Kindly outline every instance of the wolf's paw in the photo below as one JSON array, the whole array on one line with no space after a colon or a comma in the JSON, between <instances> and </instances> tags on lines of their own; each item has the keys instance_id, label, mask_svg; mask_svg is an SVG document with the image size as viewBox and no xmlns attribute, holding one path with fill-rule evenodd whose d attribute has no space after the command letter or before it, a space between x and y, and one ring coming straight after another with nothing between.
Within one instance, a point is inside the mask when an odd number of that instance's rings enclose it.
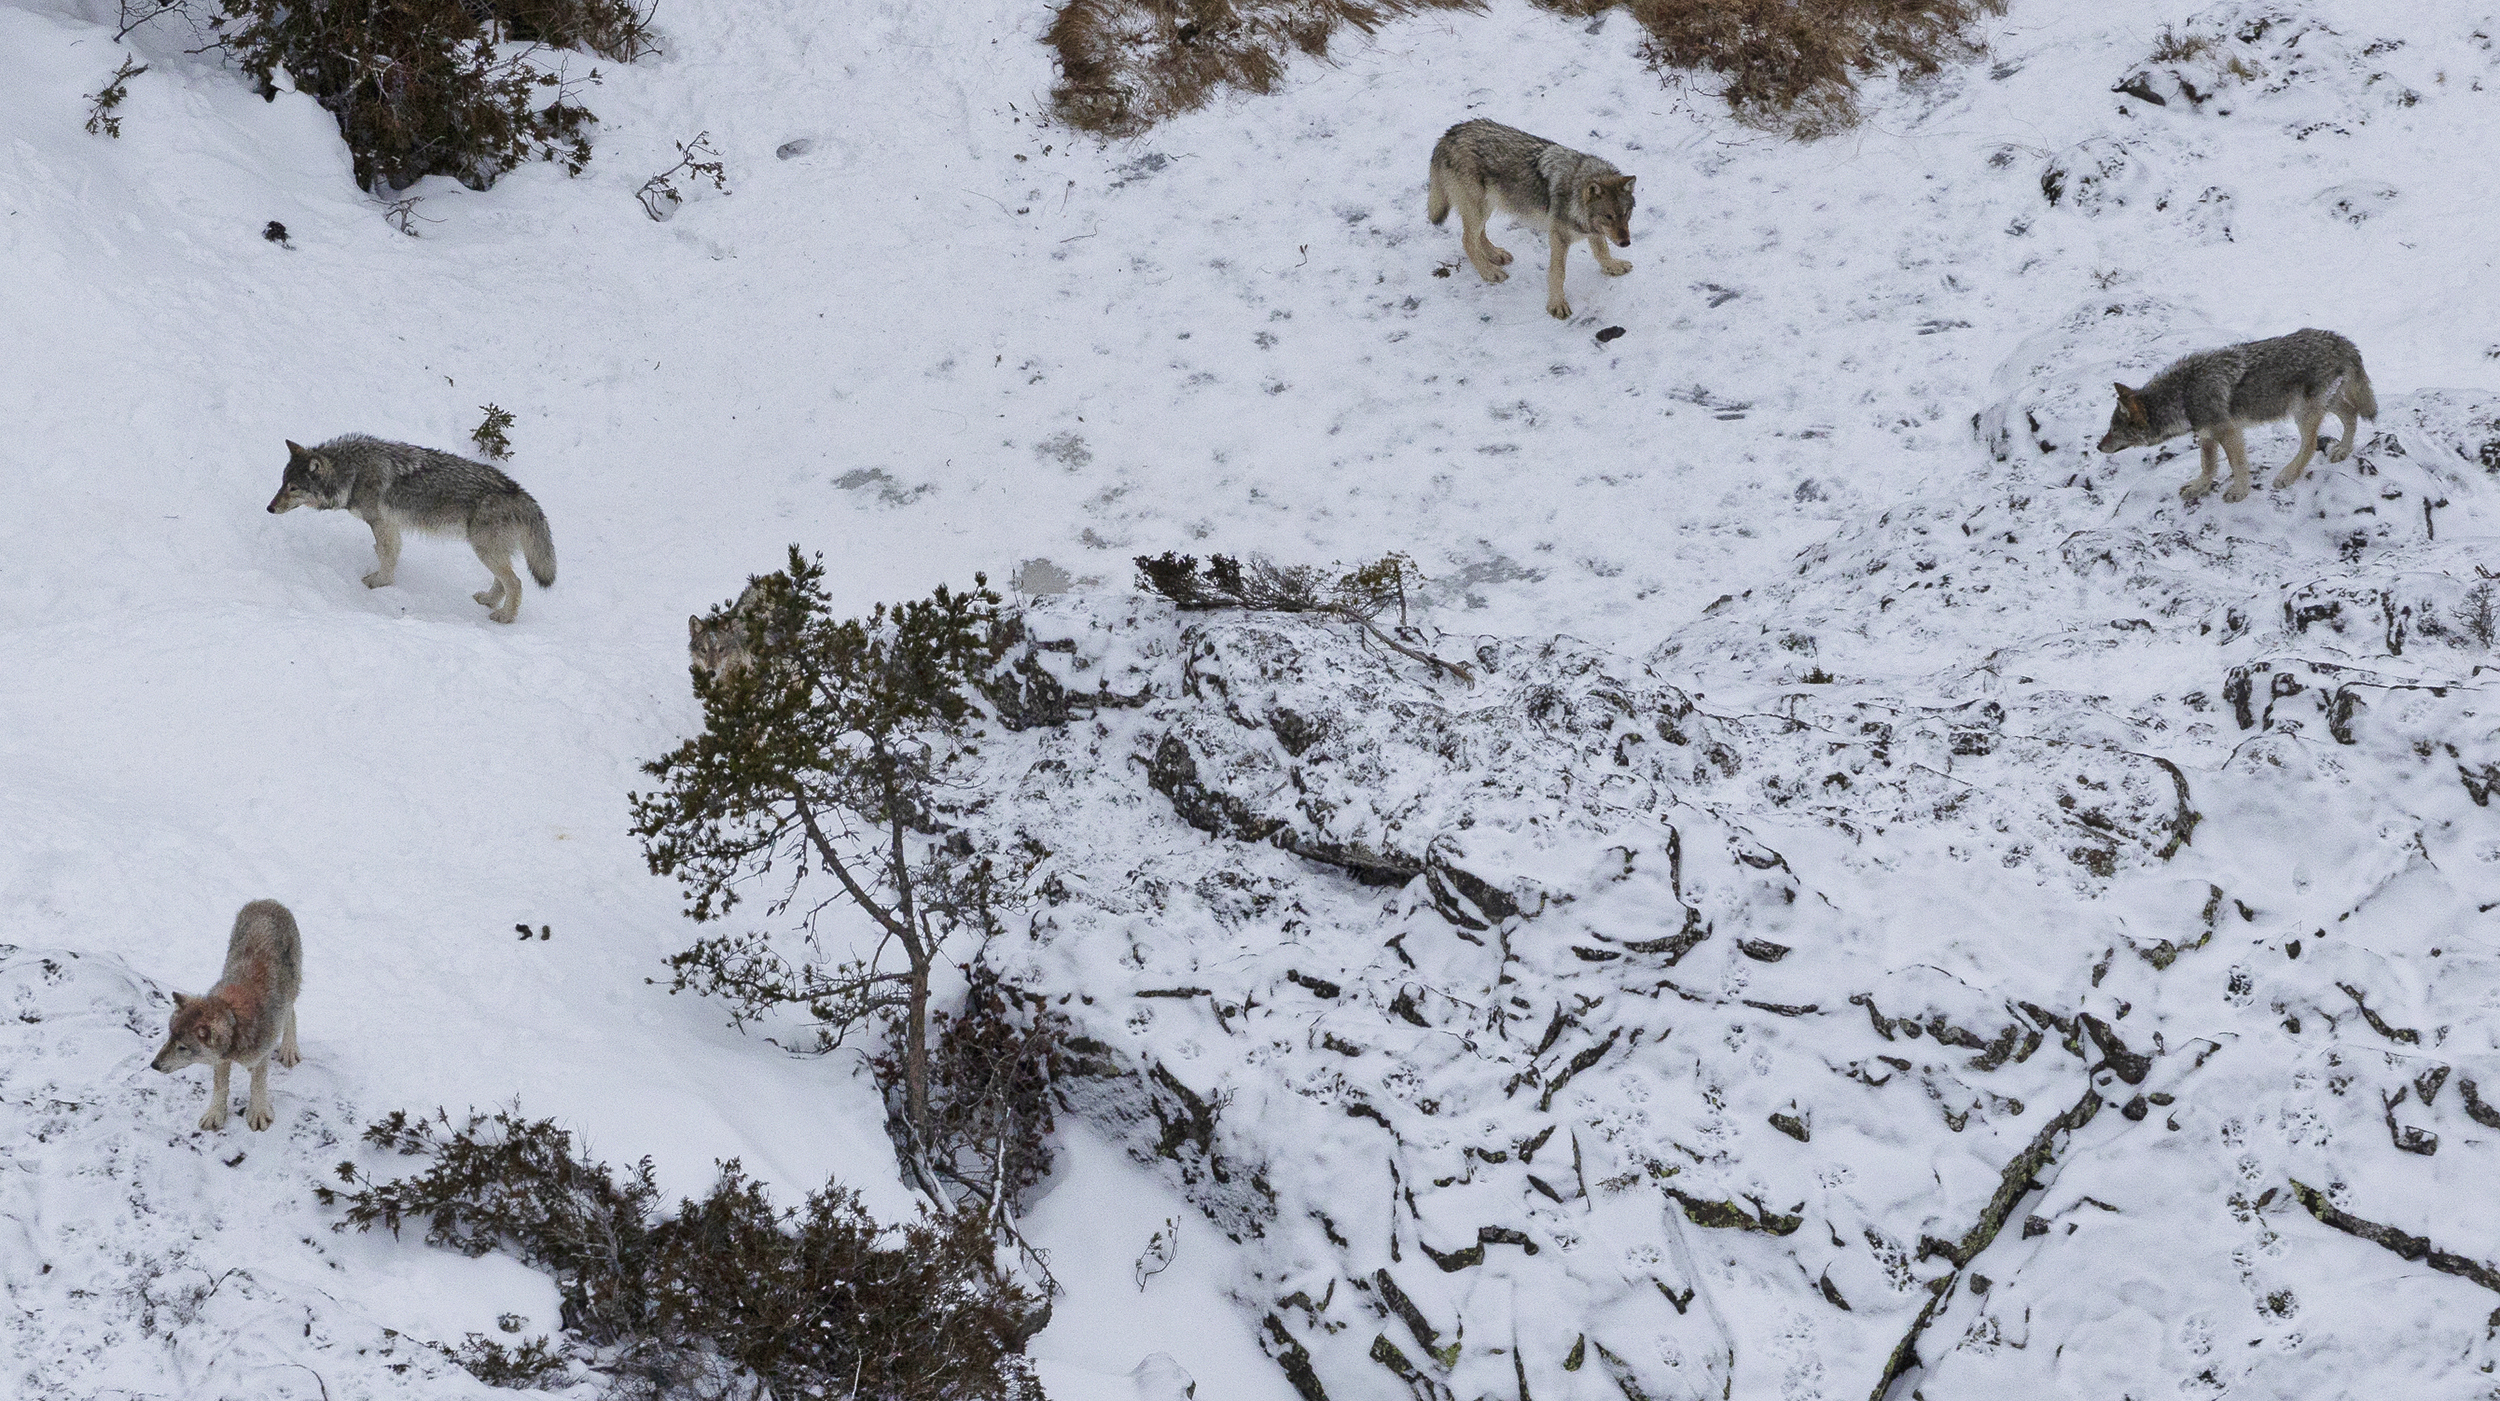
<instances>
[{"instance_id":1,"label":"wolf's paw","mask_svg":"<svg viewBox=\"0 0 2500 1401\"><path fill-rule=\"evenodd\" d=\"M2225 503L2237 503L2246 499L2250 493L2250 486L2235 482L2223 491L2223 499Z\"/></svg>"},{"instance_id":2,"label":"wolf's paw","mask_svg":"<svg viewBox=\"0 0 2500 1401\"><path fill-rule=\"evenodd\" d=\"M2209 481L2192 481L2181 486L2179 493L2183 502L2193 504L2211 491L2213 484Z\"/></svg>"},{"instance_id":3,"label":"wolf's paw","mask_svg":"<svg viewBox=\"0 0 2500 1401\"><path fill-rule=\"evenodd\" d=\"M2280 490L2295 484L2305 473L2305 469L2288 468L2276 476L2271 485L2273 490Z\"/></svg>"},{"instance_id":4,"label":"wolf's paw","mask_svg":"<svg viewBox=\"0 0 2500 1401\"><path fill-rule=\"evenodd\" d=\"M224 1104L220 1104L213 1107L202 1115L198 1123L198 1128L209 1131L221 1131L226 1125L228 1118L228 1109Z\"/></svg>"},{"instance_id":5,"label":"wolf's paw","mask_svg":"<svg viewBox=\"0 0 2500 1401\"><path fill-rule=\"evenodd\" d=\"M291 1048L282 1048L274 1054L274 1061L282 1067L289 1068L297 1066L302 1058L299 1050Z\"/></svg>"},{"instance_id":6,"label":"wolf's paw","mask_svg":"<svg viewBox=\"0 0 2500 1401\"><path fill-rule=\"evenodd\" d=\"M500 601L500 589L489 589L473 593L473 600L478 603L490 607L495 607Z\"/></svg>"},{"instance_id":7,"label":"wolf's paw","mask_svg":"<svg viewBox=\"0 0 2500 1401\"><path fill-rule=\"evenodd\" d=\"M1621 276L1630 272L1633 268L1633 264L1624 260L1601 260L1599 264L1602 272L1609 276Z\"/></svg>"},{"instance_id":8,"label":"wolf's paw","mask_svg":"<svg viewBox=\"0 0 2500 1401\"><path fill-rule=\"evenodd\" d=\"M2336 441L2334 445L2327 453L2327 458L2330 463L2340 463L2346 460L2350 455L2352 448L2350 441L2346 439Z\"/></svg>"},{"instance_id":9,"label":"wolf's paw","mask_svg":"<svg viewBox=\"0 0 2500 1401\"><path fill-rule=\"evenodd\" d=\"M517 616L517 606L508 608L497 608L489 613L490 620L500 624L509 624L514 622Z\"/></svg>"},{"instance_id":10,"label":"wolf's paw","mask_svg":"<svg viewBox=\"0 0 2500 1401\"><path fill-rule=\"evenodd\" d=\"M1507 280L1510 274L1499 265L1489 264L1479 264L1477 268L1483 280L1489 284L1497 284Z\"/></svg>"},{"instance_id":11,"label":"wolf's paw","mask_svg":"<svg viewBox=\"0 0 2500 1401\"><path fill-rule=\"evenodd\" d=\"M248 1107L246 1118L247 1127L254 1131L266 1131L274 1121L274 1114L270 1106L264 1104Z\"/></svg>"},{"instance_id":12,"label":"wolf's paw","mask_svg":"<svg viewBox=\"0 0 2500 1401\"><path fill-rule=\"evenodd\" d=\"M1495 264L1505 266L1513 262L1513 256L1509 251L1487 243L1486 248L1489 260Z\"/></svg>"},{"instance_id":13,"label":"wolf's paw","mask_svg":"<svg viewBox=\"0 0 2500 1401\"><path fill-rule=\"evenodd\" d=\"M379 588L391 585L395 581L392 573L377 570L362 577L363 584L369 588Z\"/></svg>"},{"instance_id":14,"label":"wolf's paw","mask_svg":"<svg viewBox=\"0 0 2500 1401\"><path fill-rule=\"evenodd\" d=\"M1549 301L1546 308L1549 314L1559 320L1569 320L1574 313L1567 300L1557 298Z\"/></svg>"}]
</instances>

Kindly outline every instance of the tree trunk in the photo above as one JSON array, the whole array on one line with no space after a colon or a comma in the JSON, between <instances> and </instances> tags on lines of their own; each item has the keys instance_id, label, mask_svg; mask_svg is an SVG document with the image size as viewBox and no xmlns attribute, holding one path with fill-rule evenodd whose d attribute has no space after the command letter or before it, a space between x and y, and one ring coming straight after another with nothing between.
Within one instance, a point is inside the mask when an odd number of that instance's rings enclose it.
<instances>
[{"instance_id":1,"label":"tree trunk","mask_svg":"<svg viewBox=\"0 0 2500 1401\"><path fill-rule=\"evenodd\" d=\"M927 1027L930 970L927 959L914 949L909 986L905 1064L906 1112L916 1138L922 1144L929 1142L927 1077L928 1073Z\"/></svg>"}]
</instances>

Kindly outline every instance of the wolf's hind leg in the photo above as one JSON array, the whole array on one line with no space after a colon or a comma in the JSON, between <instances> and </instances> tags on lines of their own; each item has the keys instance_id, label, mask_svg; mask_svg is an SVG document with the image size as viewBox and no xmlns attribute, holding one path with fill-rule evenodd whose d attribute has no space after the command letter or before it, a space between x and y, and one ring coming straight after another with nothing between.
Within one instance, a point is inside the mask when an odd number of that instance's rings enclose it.
<instances>
[{"instance_id":1,"label":"wolf's hind leg","mask_svg":"<svg viewBox=\"0 0 2500 1401\"><path fill-rule=\"evenodd\" d=\"M2201 470L2197 476L2179 489L2183 502L2193 503L2213 489L2218 461L2218 446L2213 440L2199 436Z\"/></svg>"},{"instance_id":2,"label":"wolf's hind leg","mask_svg":"<svg viewBox=\"0 0 2500 1401\"><path fill-rule=\"evenodd\" d=\"M280 1046L275 1053L276 1060L282 1066L291 1068L297 1065L301 1059L297 1036L297 1022L295 1009L291 1005L287 1012L284 1030Z\"/></svg>"},{"instance_id":3,"label":"wolf's hind leg","mask_svg":"<svg viewBox=\"0 0 2500 1401\"><path fill-rule=\"evenodd\" d=\"M1608 249L1604 235L1593 232L1588 237L1588 245L1603 273L1609 276L1621 276L1631 271L1633 266L1630 262L1614 257Z\"/></svg>"},{"instance_id":4,"label":"wolf's hind leg","mask_svg":"<svg viewBox=\"0 0 2500 1401\"><path fill-rule=\"evenodd\" d=\"M228 1104L231 1092L230 1077L232 1062L221 1058L216 1061L213 1079L211 1104L199 1121L199 1128L211 1131L223 1130L228 1118Z\"/></svg>"},{"instance_id":5,"label":"wolf's hind leg","mask_svg":"<svg viewBox=\"0 0 2500 1401\"><path fill-rule=\"evenodd\" d=\"M1491 243L1486 233L1487 207L1481 189L1469 189L1462 185L1453 199L1461 220L1463 250L1480 277L1487 283L1498 283L1507 279L1508 274L1503 265L1511 261L1511 255Z\"/></svg>"},{"instance_id":6,"label":"wolf's hind leg","mask_svg":"<svg viewBox=\"0 0 2500 1401\"><path fill-rule=\"evenodd\" d=\"M363 577L362 582L369 588L385 587L393 583L401 545L401 534L396 524L385 518L370 523L374 538L378 564L376 569Z\"/></svg>"},{"instance_id":7,"label":"wolf's hind leg","mask_svg":"<svg viewBox=\"0 0 2500 1401\"><path fill-rule=\"evenodd\" d=\"M473 541L473 550L494 576L494 586L473 596L477 602L489 607L491 621L508 624L514 621L522 596L521 584L512 566L508 541Z\"/></svg>"},{"instance_id":8,"label":"wolf's hind leg","mask_svg":"<svg viewBox=\"0 0 2500 1401\"><path fill-rule=\"evenodd\" d=\"M1573 242L1558 223L1550 226L1548 231L1550 251L1547 311L1557 319L1568 320L1573 312L1565 294L1565 271L1567 256Z\"/></svg>"},{"instance_id":9,"label":"wolf's hind leg","mask_svg":"<svg viewBox=\"0 0 2500 1401\"><path fill-rule=\"evenodd\" d=\"M2324 416L2324 406L2316 402L2304 400L2295 406L2293 417L2300 434L2300 446L2294 457L2276 478L2272 485L2275 490L2285 488L2300 480L2317 449L2317 429Z\"/></svg>"},{"instance_id":10,"label":"wolf's hind leg","mask_svg":"<svg viewBox=\"0 0 2500 1401\"><path fill-rule=\"evenodd\" d=\"M2357 430L2357 411L2348 393L2339 393L2333 407L2341 425L2341 432L2334 446L2328 453L2329 463L2339 463L2345 460L2354 449Z\"/></svg>"},{"instance_id":11,"label":"wolf's hind leg","mask_svg":"<svg viewBox=\"0 0 2500 1401\"><path fill-rule=\"evenodd\" d=\"M2230 485L2224 491L2223 498L2226 503L2235 503L2245 500L2250 493L2251 485L2243 431L2237 422L2227 424L2221 431L2220 438L2221 445L2230 462L2232 472Z\"/></svg>"},{"instance_id":12,"label":"wolf's hind leg","mask_svg":"<svg viewBox=\"0 0 2500 1401\"><path fill-rule=\"evenodd\" d=\"M252 1066L246 1120L247 1127L255 1131L264 1131L275 1121L268 1089L268 1059L264 1057Z\"/></svg>"}]
</instances>

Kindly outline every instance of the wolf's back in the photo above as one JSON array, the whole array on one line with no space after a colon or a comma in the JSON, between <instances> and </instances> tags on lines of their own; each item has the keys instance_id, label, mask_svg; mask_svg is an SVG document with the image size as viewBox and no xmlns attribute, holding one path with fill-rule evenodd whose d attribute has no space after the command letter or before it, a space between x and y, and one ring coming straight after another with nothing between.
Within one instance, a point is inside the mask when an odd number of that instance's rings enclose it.
<instances>
[{"instance_id":1,"label":"wolf's back","mask_svg":"<svg viewBox=\"0 0 2500 1401\"><path fill-rule=\"evenodd\" d=\"M237 913L230 938L227 965L220 982L243 975L253 960L266 960L269 977L264 994L282 1004L293 1000L300 985L302 961L300 931L291 911L277 900L259 899L245 904Z\"/></svg>"}]
</instances>

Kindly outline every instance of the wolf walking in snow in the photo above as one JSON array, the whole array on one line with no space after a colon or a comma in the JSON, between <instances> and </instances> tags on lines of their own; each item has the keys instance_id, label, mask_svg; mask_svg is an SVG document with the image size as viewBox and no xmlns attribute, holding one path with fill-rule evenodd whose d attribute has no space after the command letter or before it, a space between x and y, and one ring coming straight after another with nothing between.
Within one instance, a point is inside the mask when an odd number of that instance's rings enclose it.
<instances>
[{"instance_id":1,"label":"wolf walking in snow","mask_svg":"<svg viewBox=\"0 0 2500 1401\"><path fill-rule=\"evenodd\" d=\"M1632 265L1611 255L1606 243L1629 247L1635 177L1623 174L1607 161L1489 120L1477 119L1451 126L1437 142L1431 155L1428 218L1441 226L1453 207L1460 213L1463 249L1475 269L1489 284L1504 281L1513 255L1489 241L1485 225L1493 207L1545 226L1550 248L1547 311L1560 320L1573 315L1565 294L1565 262L1572 242L1585 238L1602 272L1613 277L1630 272Z\"/></svg>"},{"instance_id":2,"label":"wolf walking in snow","mask_svg":"<svg viewBox=\"0 0 2500 1401\"><path fill-rule=\"evenodd\" d=\"M2353 448L2357 417L2375 420L2379 408L2356 346L2341 334L2304 328L2287 335L2192 354L2172 363L2138 390L2116 384L2117 403L2099 450L2106 454L2153 444L2193 431L2201 452L2201 474L2181 488L2182 499L2193 503L2211 490L2215 482L2218 450L2228 455L2233 478L2222 499L2235 504L2250 495L2250 477L2243 435L2244 426L2290 418L2300 430L2299 451L2272 484L2278 490L2299 480L2317 448L2317 429L2328 412L2340 416L2342 431L2328 455L2329 462L2343 462Z\"/></svg>"},{"instance_id":3,"label":"wolf walking in snow","mask_svg":"<svg viewBox=\"0 0 2500 1401\"><path fill-rule=\"evenodd\" d=\"M288 440L289 457L281 487L266 509L274 515L303 506L348 510L371 526L379 565L362 579L369 589L393 583L403 529L464 537L494 577L492 587L472 595L497 623L512 623L521 601L521 585L510 560L516 550L524 555L533 579L544 589L556 580L556 560L548 524L537 502L498 468L446 452L349 434L309 449Z\"/></svg>"},{"instance_id":4,"label":"wolf walking in snow","mask_svg":"<svg viewBox=\"0 0 2500 1401\"><path fill-rule=\"evenodd\" d=\"M198 1126L211 1131L222 1130L228 1119L231 1066L241 1063L252 1072L246 1123L254 1131L266 1130L274 1120L267 1086L268 1060L290 1068L300 1062L294 1006L301 982L300 935L292 914L275 900L256 900L242 907L235 919L223 973L208 993L196 998L177 992L169 1036L152 1063L155 1070L166 1073L206 1061L215 1063L212 1102Z\"/></svg>"}]
</instances>

